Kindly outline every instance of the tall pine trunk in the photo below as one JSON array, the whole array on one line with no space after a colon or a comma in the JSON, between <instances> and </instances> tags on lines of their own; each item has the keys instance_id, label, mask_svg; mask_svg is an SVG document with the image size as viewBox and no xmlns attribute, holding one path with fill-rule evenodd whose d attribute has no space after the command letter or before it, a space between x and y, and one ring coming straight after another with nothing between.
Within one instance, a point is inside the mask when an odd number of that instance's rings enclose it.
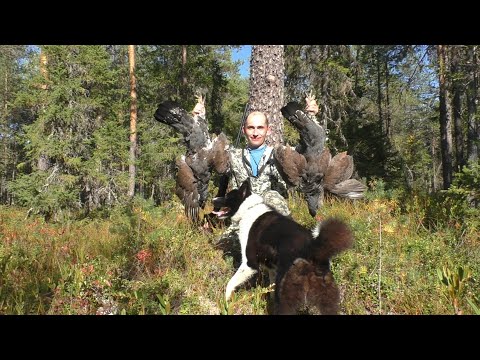
<instances>
[{"instance_id":1,"label":"tall pine trunk","mask_svg":"<svg viewBox=\"0 0 480 360\"><path fill-rule=\"evenodd\" d=\"M284 49L283 45L257 45L252 47L252 52L250 68L250 84L249 103L250 111L261 111L265 113L272 129L271 135L267 139L267 144L272 145L283 143L283 119L280 110L284 102Z\"/></svg>"},{"instance_id":2,"label":"tall pine trunk","mask_svg":"<svg viewBox=\"0 0 480 360\"><path fill-rule=\"evenodd\" d=\"M451 126L449 93L447 83L446 72L448 61L446 47L445 45L438 45L437 48L439 71L439 77L440 119L441 153L442 160L443 182L443 189L448 189L452 181L452 137Z\"/></svg>"},{"instance_id":3,"label":"tall pine trunk","mask_svg":"<svg viewBox=\"0 0 480 360\"><path fill-rule=\"evenodd\" d=\"M480 140L480 127L476 118L477 107L476 103L477 99L477 86L478 82L477 73L477 46L476 45L469 47L469 62L471 65L469 71L469 79L467 91L468 126L467 135L467 158L469 162L474 162L478 161L479 150L476 142Z\"/></svg>"},{"instance_id":4,"label":"tall pine trunk","mask_svg":"<svg viewBox=\"0 0 480 360\"><path fill-rule=\"evenodd\" d=\"M41 84L41 88L43 89L47 89L47 85L46 81L48 80L48 72L47 67L48 59L46 54L44 50L40 49L40 72L42 76L45 83Z\"/></svg>"},{"instance_id":5,"label":"tall pine trunk","mask_svg":"<svg viewBox=\"0 0 480 360\"><path fill-rule=\"evenodd\" d=\"M46 90L48 89L48 83L47 85L48 75L48 71L47 67L48 63L48 59L47 55L44 50L40 47L40 72L42 77L45 82L40 85L41 89ZM37 166L39 170L44 171L48 170L50 166L50 160L46 154L40 154L37 162ZM45 111L45 104L41 104L41 111Z\"/></svg>"},{"instance_id":6,"label":"tall pine trunk","mask_svg":"<svg viewBox=\"0 0 480 360\"><path fill-rule=\"evenodd\" d=\"M136 126L137 118L137 95L136 90L135 67L135 49L134 45L129 45L128 49L129 59L130 88L131 101L130 112L130 139L129 174L129 183L128 196L133 198L135 191L135 181L136 169L135 162L136 158L137 138Z\"/></svg>"},{"instance_id":7,"label":"tall pine trunk","mask_svg":"<svg viewBox=\"0 0 480 360\"><path fill-rule=\"evenodd\" d=\"M390 74L388 66L389 57L388 59L388 54L389 53L385 54L384 62L385 72L385 102L386 100L385 107L385 133L388 138L391 139L392 135L391 122L390 105L389 86L389 78Z\"/></svg>"},{"instance_id":8,"label":"tall pine trunk","mask_svg":"<svg viewBox=\"0 0 480 360\"><path fill-rule=\"evenodd\" d=\"M381 78L380 53L378 49L376 52L376 58L377 80L377 106L378 110L379 122L381 124L382 128L382 133L385 133L384 123L383 122L382 101L381 80Z\"/></svg>"},{"instance_id":9,"label":"tall pine trunk","mask_svg":"<svg viewBox=\"0 0 480 360\"><path fill-rule=\"evenodd\" d=\"M182 52L181 73L181 79L180 94L180 98L185 99L185 98L187 94L187 83L188 85L187 78L187 72L186 68L187 60L187 47L186 45L182 45Z\"/></svg>"},{"instance_id":10,"label":"tall pine trunk","mask_svg":"<svg viewBox=\"0 0 480 360\"><path fill-rule=\"evenodd\" d=\"M452 46L450 51L451 59L452 88L453 96L452 107L452 111L454 130L455 158L455 171L460 171L465 163L464 150L463 152L464 141L461 114L461 86L458 74L460 70L459 67L459 56L457 46Z\"/></svg>"}]
</instances>

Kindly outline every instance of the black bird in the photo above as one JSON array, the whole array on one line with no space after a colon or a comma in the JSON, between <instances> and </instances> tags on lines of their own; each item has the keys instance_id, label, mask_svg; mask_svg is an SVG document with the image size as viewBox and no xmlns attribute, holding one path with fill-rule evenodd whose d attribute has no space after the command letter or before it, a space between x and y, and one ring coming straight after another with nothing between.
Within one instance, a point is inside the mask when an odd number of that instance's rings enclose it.
<instances>
[{"instance_id":1,"label":"black bird","mask_svg":"<svg viewBox=\"0 0 480 360\"><path fill-rule=\"evenodd\" d=\"M165 101L159 105L154 115L155 119L172 127L183 135L183 139L187 149L186 154L176 161L177 170L176 181L176 193L184 205L186 214L192 221L196 222L200 220L199 211L204 208L208 193L208 184L211 177L211 172L214 168L219 174L223 174L228 170L229 162L227 150L228 146L227 138L223 133L212 139L208 132L208 127L205 116L205 97L197 96L198 101L191 115L185 110L180 107L178 103L171 101Z\"/></svg>"},{"instance_id":2,"label":"black bird","mask_svg":"<svg viewBox=\"0 0 480 360\"><path fill-rule=\"evenodd\" d=\"M300 140L295 149L284 145L277 146L275 152L278 167L285 176L285 180L292 186L298 186L305 195L310 215L314 217L323 198L324 189L337 196L355 199L363 197L366 186L355 179L351 179L354 166L352 157L343 152L332 157L329 149L325 146L326 134L324 129L313 116L306 115L300 104L290 101L281 111L284 117L296 128L300 135Z\"/></svg>"}]
</instances>

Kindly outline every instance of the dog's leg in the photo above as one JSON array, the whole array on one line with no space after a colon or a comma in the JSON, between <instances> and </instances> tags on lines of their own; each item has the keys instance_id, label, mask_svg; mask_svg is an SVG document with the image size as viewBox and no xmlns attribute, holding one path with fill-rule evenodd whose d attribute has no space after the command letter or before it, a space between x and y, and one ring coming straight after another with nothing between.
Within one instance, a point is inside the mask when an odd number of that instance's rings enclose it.
<instances>
[{"instance_id":1,"label":"dog's leg","mask_svg":"<svg viewBox=\"0 0 480 360\"><path fill-rule=\"evenodd\" d=\"M250 267L245 263L242 263L234 275L230 280L227 285L226 290L226 300L228 301L230 298L233 292L238 286L242 284L250 278L256 273L257 273L257 270Z\"/></svg>"},{"instance_id":2,"label":"dog's leg","mask_svg":"<svg viewBox=\"0 0 480 360\"><path fill-rule=\"evenodd\" d=\"M276 287L275 281L276 279L276 270L274 269L268 268L269 281L270 285L275 284L275 289ZM268 295L270 295L270 299L273 303L275 300L275 291L273 291Z\"/></svg>"},{"instance_id":3,"label":"dog's leg","mask_svg":"<svg viewBox=\"0 0 480 360\"><path fill-rule=\"evenodd\" d=\"M275 283L276 275L276 270L271 268L267 268L268 272L270 285Z\"/></svg>"}]
</instances>

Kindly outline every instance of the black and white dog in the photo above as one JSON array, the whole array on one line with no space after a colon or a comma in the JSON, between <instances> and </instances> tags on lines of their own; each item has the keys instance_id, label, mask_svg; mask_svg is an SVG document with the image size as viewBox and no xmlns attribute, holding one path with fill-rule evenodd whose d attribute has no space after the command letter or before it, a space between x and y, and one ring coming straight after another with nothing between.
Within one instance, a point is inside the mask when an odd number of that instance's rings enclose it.
<instances>
[{"instance_id":1,"label":"black and white dog","mask_svg":"<svg viewBox=\"0 0 480 360\"><path fill-rule=\"evenodd\" d=\"M227 284L225 297L228 301L235 289L254 275L261 266L268 269L271 283L275 281L275 297L274 314L296 314L303 313L326 314L336 314L339 308L340 294L330 270L329 262L331 257L350 247L353 242L353 236L346 224L336 219L329 219L319 224L311 231L290 218L280 214L265 204L261 196L251 193L250 184L247 180L237 189L231 191L224 197L213 198L213 206L223 209L217 213L219 217L231 217L233 222L238 222L242 259L241 265Z\"/></svg>"}]
</instances>

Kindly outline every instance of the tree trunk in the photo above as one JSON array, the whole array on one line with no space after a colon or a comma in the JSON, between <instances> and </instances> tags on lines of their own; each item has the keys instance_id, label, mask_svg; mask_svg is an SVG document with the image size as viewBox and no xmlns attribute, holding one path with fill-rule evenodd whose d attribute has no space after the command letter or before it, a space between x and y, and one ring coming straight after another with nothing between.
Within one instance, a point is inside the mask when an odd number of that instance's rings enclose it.
<instances>
[{"instance_id":1,"label":"tree trunk","mask_svg":"<svg viewBox=\"0 0 480 360\"><path fill-rule=\"evenodd\" d=\"M440 122L441 150L443 181L443 189L448 189L452 181L452 143L451 122L449 104L449 95L446 77L446 72L448 60L447 58L445 45L438 45L437 50L439 66L439 74Z\"/></svg>"},{"instance_id":2,"label":"tree trunk","mask_svg":"<svg viewBox=\"0 0 480 360\"><path fill-rule=\"evenodd\" d=\"M323 125L325 132L327 129L328 119L333 119L332 112L332 107L330 106L331 102L327 102L325 95L329 93L328 88L330 81L330 72L325 71L320 78L320 94L322 94L322 99L319 104L319 114L317 114L317 118L321 121L319 123ZM328 59L330 46L329 45L325 45L323 50L322 59Z\"/></svg>"},{"instance_id":3,"label":"tree trunk","mask_svg":"<svg viewBox=\"0 0 480 360\"><path fill-rule=\"evenodd\" d=\"M381 124L382 128L382 133L385 133L384 124L383 124L382 103L381 82L381 75L380 58L380 54L378 50L376 52L376 57L377 77L377 103L379 119L379 123Z\"/></svg>"},{"instance_id":4,"label":"tree trunk","mask_svg":"<svg viewBox=\"0 0 480 360\"><path fill-rule=\"evenodd\" d=\"M41 84L41 88L45 90L48 86L46 82L48 79L48 74L47 65L48 59L46 53L40 49L40 72L45 82L44 84Z\"/></svg>"},{"instance_id":5,"label":"tree trunk","mask_svg":"<svg viewBox=\"0 0 480 360\"><path fill-rule=\"evenodd\" d=\"M284 102L284 50L283 45L257 45L252 47L252 54L250 68L250 82L249 105L250 111L261 111L265 113L272 129L270 136L266 140L267 144L272 145L283 143L283 119L280 110Z\"/></svg>"},{"instance_id":6,"label":"tree trunk","mask_svg":"<svg viewBox=\"0 0 480 360\"><path fill-rule=\"evenodd\" d=\"M7 130L9 128L8 123L8 105L9 85L8 72L5 68L4 80L3 99L3 113L0 114L0 134L3 134L0 138L1 146L3 149L4 159L0 158L1 173L0 184L0 203L7 203L8 193L7 183L8 179L8 166L10 155L10 141L8 140L9 136L6 136Z\"/></svg>"},{"instance_id":7,"label":"tree trunk","mask_svg":"<svg viewBox=\"0 0 480 360\"><path fill-rule=\"evenodd\" d=\"M464 142L462 123L461 116L461 89L460 80L458 79L459 65L458 50L456 46L452 46L450 54L451 54L451 63L452 85L453 94L452 109L453 122L454 126L455 146L455 170L459 172L465 163L464 152L463 150Z\"/></svg>"},{"instance_id":8,"label":"tree trunk","mask_svg":"<svg viewBox=\"0 0 480 360\"><path fill-rule=\"evenodd\" d=\"M7 97L8 99L9 88L8 73L5 69L4 80L4 87L3 106L5 120L7 118L8 108L8 104Z\"/></svg>"},{"instance_id":9,"label":"tree trunk","mask_svg":"<svg viewBox=\"0 0 480 360\"><path fill-rule=\"evenodd\" d=\"M135 67L135 49L134 45L129 45L128 49L129 59L130 88L131 103L130 110L130 146L129 169L129 183L128 196L133 198L135 191L135 179L136 169L135 162L136 158L137 136L136 130L137 112L137 95L136 90Z\"/></svg>"},{"instance_id":10,"label":"tree trunk","mask_svg":"<svg viewBox=\"0 0 480 360\"><path fill-rule=\"evenodd\" d=\"M187 93L187 78L186 73L187 53L187 47L186 45L182 45L182 58L181 77L182 77L181 82L180 97L184 100Z\"/></svg>"},{"instance_id":11,"label":"tree trunk","mask_svg":"<svg viewBox=\"0 0 480 360\"><path fill-rule=\"evenodd\" d=\"M434 133L435 133L434 129L432 128L430 133L432 137L431 142L431 146L432 166L432 183L431 181L432 187L430 193L435 193L439 188L437 181L437 170L436 172L437 166L436 145L435 137Z\"/></svg>"},{"instance_id":12,"label":"tree trunk","mask_svg":"<svg viewBox=\"0 0 480 360\"><path fill-rule=\"evenodd\" d=\"M469 72L469 80L467 92L468 123L467 138L467 158L469 162L477 162L479 150L476 141L480 141L480 127L476 119L476 114L477 108L476 104L477 100L477 85L478 81L477 76L477 56L476 54L477 46L470 46L469 53L469 61L470 65Z\"/></svg>"},{"instance_id":13,"label":"tree trunk","mask_svg":"<svg viewBox=\"0 0 480 360\"><path fill-rule=\"evenodd\" d=\"M40 47L40 72L42 76L45 83L41 84L40 87L41 89L45 90L49 89L46 81L48 80L48 71L47 66L48 62L48 58L44 50ZM47 155L41 153L37 161L37 166L39 170L44 171L48 170L51 164L51 162ZM45 105L44 102L41 106L41 111L45 111Z\"/></svg>"},{"instance_id":14,"label":"tree trunk","mask_svg":"<svg viewBox=\"0 0 480 360\"><path fill-rule=\"evenodd\" d=\"M390 108L389 87L389 77L388 58L388 54L389 53L385 54L384 62L385 68L385 101L386 99L385 108L385 133L388 138L391 138L391 121Z\"/></svg>"}]
</instances>

